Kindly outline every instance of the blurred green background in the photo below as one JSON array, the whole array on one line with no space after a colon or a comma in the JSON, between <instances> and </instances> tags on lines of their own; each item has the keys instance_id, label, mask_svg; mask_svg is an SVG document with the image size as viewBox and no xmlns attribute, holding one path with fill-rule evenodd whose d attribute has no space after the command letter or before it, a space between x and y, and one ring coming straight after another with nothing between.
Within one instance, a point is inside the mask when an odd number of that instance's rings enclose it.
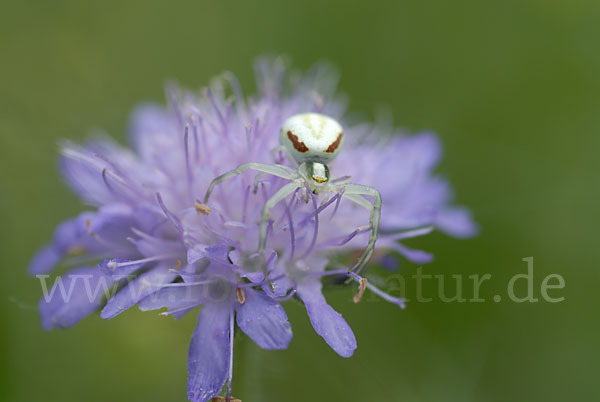
<instances>
[{"instance_id":1,"label":"blurred green background","mask_svg":"<svg viewBox=\"0 0 600 402\"><path fill-rule=\"evenodd\" d=\"M383 105L392 111L395 123L412 132L427 129L439 133L446 151L439 172L451 179L461 203L470 206L483 230L478 238L458 241L437 233L410 243L434 252L437 260L423 269L431 274L493 274L481 288L485 303L410 303L405 312L385 302L350 303L352 289L331 292L328 299L350 321L360 345L352 360L340 359L313 331L302 307L292 301L286 307L296 334L287 352L263 352L245 338L237 339L234 394L247 401L540 401L593 400L599 396L596 385L600 358L597 289L600 284L597 238L599 183L596 156L600 143L600 2L583 0L429 1L131 1L3 1L0 7L0 247L2 270L0 285L0 401L184 401L186 397L186 357L196 315L191 314L179 322L134 309L108 322L94 314L69 331L42 332L35 307L41 292L38 281L24 272L33 251L48 241L56 224L84 209L82 205L66 188L56 172L57 142L61 137L81 141L95 128L102 128L124 142L129 113L138 102L149 100L163 103L163 84L171 78L192 89L204 86L212 76L228 69L237 74L248 93L254 89L252 61L263 53L287 54L303 70L317 60L328 59L341 70L341 90L350 97L350 111L372 117ZM536 297L544 275L561 273L567 287L550 294L565 297L562 303L493 303L493 295L506 293L506 285L511 276L527 271L522 258L534 256ZM404 263L401 273L409 277L417 267ZM434 295L435 283L424 291Z\"/></svg>"}]
</instances>

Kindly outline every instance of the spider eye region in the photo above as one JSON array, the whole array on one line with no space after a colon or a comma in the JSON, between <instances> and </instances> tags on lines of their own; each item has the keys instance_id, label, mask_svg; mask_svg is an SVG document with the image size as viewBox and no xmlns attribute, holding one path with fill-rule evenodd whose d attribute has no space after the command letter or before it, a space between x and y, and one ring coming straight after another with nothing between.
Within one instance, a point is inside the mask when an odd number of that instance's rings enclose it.
<instances>
[{"instance_id":1,"label":"spider eye region","mask_svg":"<svg viewBox=\"0 0 600 402\"><path fill-rule=\"evenodd\" d=\"M336 156L340 149L343 142L343 130L340 124L332 118L322 114L314 113L306 113L292 116L285 121L282 126L280 132L280 144L285 147L296 161L300 163L308 161L319 162L325 163L332 160Z\"/></svg>"}]
</instances>

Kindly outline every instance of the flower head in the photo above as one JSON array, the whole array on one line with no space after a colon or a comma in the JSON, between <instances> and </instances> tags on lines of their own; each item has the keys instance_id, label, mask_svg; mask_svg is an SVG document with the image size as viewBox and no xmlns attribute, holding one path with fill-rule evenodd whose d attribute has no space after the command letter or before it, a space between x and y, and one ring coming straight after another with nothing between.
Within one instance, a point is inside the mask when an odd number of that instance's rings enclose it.
<instances>
[{"instance_id":1,"label":"flower head","mask_svg":"<svg viewBox=\"0 0 600 402\"><path fill-rule=\"evenodd\" d=\"M265 205L291 181L276 175L246 170L217 185L210 199L203 198L213 179L246 163L261 163L289 170L297 168L278 147L278 133L284 120L299 113L316 112L344 123L344 101L334 96L335 78L329 69L319 65L305 75L288 74L281 60L257 62L258 95L245 100L234 76L225 73L200 94L170 89L168 109L153 105L140 106L133 114L130 132L132 149L125 148L104 137L81 146L65 143L62 148L61 171L70 187L91 206L91 210L59 225L50 244L37 253L28 270L34 275L45 275L62 263L81 265L72 270L41 299L39 307L44 328L68 328L101 307L101 318L112 318L136 304L143 310L168 309L161 314L179 317L202 305L190 346L188 361L188 398L193 401L205 401L218 396L225 383L231 384L234 330L237 326L263 349L285 349L293 336L282 302L297 296L305 305L314 329L340 356L350 357L356 348L355 336L343 317L327 304L322 292L321 278L333 275L351 279L357 283L357 302L367 288L403 308L404 300L387 295L358 274L335 264L331 255L364 250L373 226L370 222L371 197L346 194L342 184L335 193L313 193L300 183L265 212ZM378 189L383 200L377 244L379 256L394 250L415 263L430 262L432 255L403 246L402 239L423 235L437 228L456 237L472 236L477 229L466 209L449 206L452 194L446 181L432 174L440 157L440 144L433 134L383 136L377 125L344 125L344 146L330 166L332 177ZM261 222L265 222L265 233L261 235Z\"/></svg>"}]
</instances>

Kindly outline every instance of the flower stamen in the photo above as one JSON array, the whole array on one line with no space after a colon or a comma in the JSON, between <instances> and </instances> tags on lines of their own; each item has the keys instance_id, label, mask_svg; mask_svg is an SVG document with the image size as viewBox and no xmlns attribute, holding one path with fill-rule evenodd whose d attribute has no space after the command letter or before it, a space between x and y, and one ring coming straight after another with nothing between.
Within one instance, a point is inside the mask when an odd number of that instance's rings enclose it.
<instances>
[{"instance_id":1,"label":"flower stamen","mask_svg":"<svg viewBox=\"0 0 600 402\"><path fill-rule=\"evenodd\" d=\"M242 402L241 400L235 397L231 396L231 397L222 396L218 396L211 399L212 402Z\"/></svg>"},{"instance_id":2,"label":"flower stamen","mask_svg":"<svg viewBox=\"0 0 600 402\"><path fill-rule=\"evenodd\" d=\"M151 257L143 259L126 261L119 261L116 259L111 260L105 265L113 271L119 268L141 264L146 264L144 263L162 260L173 257L168 255L164 255L160 256Z\"/></svg>"},{"instance_id":3,"label":"flower stamen","mask_svg":"<svg viewBox=\"0 0 600 402\"><path fill-rule=\"evenodd\" d=\"M178 230L179 231L183 233L184 231L182 226L177 216L170 211L168 209L164 203L160 194L161 193L156 193L157 202L165 215L173 224Z\"/></svg>"},{"instance_id":4,"label":"flower stamen","mask_svg":"<svg viewBox=\"0 0 600 402\"><path fill-rule=\"evenodd\" d=\"M244 304L246 299L244 289L240 287L237 287L236 289L236 293L237 299L240 304Z\"/></svg>"},{"instance_id":5,"label":"flower stamen","mask_svg":"<svg viewBox=\"0 0 600 402\"><path fill-rule=\"evenodd\" d=\"M197 213L199 215L203 214L204 215L208 215L211 213L211 209L208 205L200 203L199 201L196 201L194 205Z\"/></svg>"},{"instance_id":6,"label":"flower stamen","mask_svg":"<svg viewBox=\"0 0 600 402\"><path fill-rule=\"evenodd\" d=\"M360 302L363 296L367 286L368 281L367 278L362 277L359 281L359 287L358 291L353 298L353 302L356 304Z\"/></svg>"}]
</instances>

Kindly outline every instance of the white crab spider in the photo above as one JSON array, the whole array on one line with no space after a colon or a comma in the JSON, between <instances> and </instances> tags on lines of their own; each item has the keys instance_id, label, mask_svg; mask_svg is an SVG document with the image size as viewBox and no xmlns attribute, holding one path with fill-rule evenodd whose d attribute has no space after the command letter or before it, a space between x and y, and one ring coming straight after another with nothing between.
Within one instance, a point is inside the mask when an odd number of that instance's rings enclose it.
<instances>
[{"instance_id":1,"label":"white crab spider","mask_svg":"<svg viewBox=\"0 0 600 402\"><path fill-rule=\"evenodd\" d=\"M326 192L336 193L370 210L370 237L366 248L350 271L357 272L363 267L373 252L378 233L381 207L381 196L378 190L368 186L348 183L339 183L347 178L330 180L330 173L327 164L338 154L343 143L343 131L341 125L335 120L325 115L314 113L293 115L283 123L280 132L280 146L273 151L283 151L296 169L281 164L245 163L230 171L215 178L211 183L204 197L204 203L206 204L215 186L220 183L238 175L249 169L283 178L291 181L276 192L263 206L261 216L258 251L263 256L266 242L267 225L270 215L270 210L277 204L298 189L306 186L315 194ZM373 196L373 203L369 202L363 195Z\"/></svg>"}]
</instances>

